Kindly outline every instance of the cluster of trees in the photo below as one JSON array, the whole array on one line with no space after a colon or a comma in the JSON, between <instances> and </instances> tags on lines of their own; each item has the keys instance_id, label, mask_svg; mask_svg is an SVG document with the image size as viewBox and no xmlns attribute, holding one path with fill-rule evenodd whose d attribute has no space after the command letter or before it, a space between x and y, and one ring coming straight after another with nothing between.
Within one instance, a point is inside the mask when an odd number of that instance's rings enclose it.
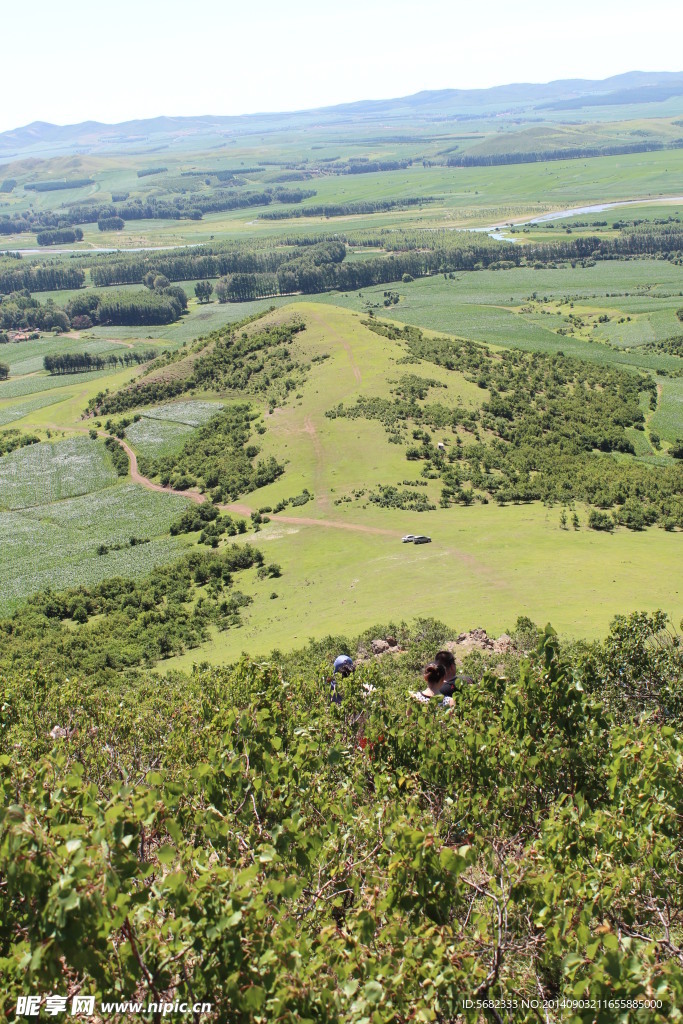
<instances>
[{"instance_id":1,"label":"cluster of trees","mask_svg":"<svg viewBox=\"0 0 683 1024\"><path fill-rule=\"evenodd\" d=\"M79 228L62 228L60 229L49 229L37 233L36 238L39 245L44 246L56 244L70 244L83 239L83 231Z\"/></svg>"},{"instance_id":2,"label":"cluster of trees","mask_svg":"<svg viewBox=\"0 0 683 1024\"><path fill-rule=\"evenodd\" d=\"M173 281L214 278L235 273L254 273L273 272L292 255L286 250L260 250L248 248L214 253L203 247L156 254L119 254L100 261L91 267L91 281L97 286L142 283L147 274L162 275Z\"/></svg>"},{"instance_id":3,"label":"cluster of trees","mask_svg":"<svg viewBox=\"0 0 683 1024\"><path fill-rule=\"evenodd\" d=\"M434 197L427 196L423 197L406 197L399 199L362 200L350 202L308 206L295 210L269 210L260 215L260 219L279 220L302 217L341 217L390 211L396 209L405 209L436 201Z\"/></svg>"},{"instance_id":4,"label":"cluster of trees","mask_svg":"<svg viewBox=\"0 0 683 1024\"><path fill-rule=\"evenodd\" d=\"M39 443L40 439L37 436L26 434L16 429L7 429L0 431L0 457L9 453L21 447L27 446L32 444Z\"/></svg>"},{"instance_id":5,"label":"cluster of trees","mask_svg":"<svg viewBox=\"0 0 683 1024\"><path fill-rule=\"evenodd\" d=\"M0 955L5 969L0 1009L9 1016L25 992L90 992L98 1002L132 992L144 1003L206 1002L220 1020L404 1021L417 1017L474 1022L512 1019L507 1011L536 1021L545 1003L572 999L571 1024L610 1024L616 1013L635 1024L666 1024L683 1004L680 952L681 643L660 614L617 620L603 644L570 646L525 620L512 633L521 653L478 667L475 683L454 693L452 711L417 706L407 697L420 667L461 628L423 620L410 626L378 624L367 635L311 644L289 655L158 678L120 665L143 663L192 644L224 602L237 603L224 578L242 568L198 552L172 574L133 584L118 579L91 591L44 595L2 626L4 727L0 736L0 875ZM361 663L336 705L321 682L339 648L362 657L374 636L396 636L404 655ZM79 624L90 600L99 617Z\"/></svg>"},{"instance_id":6,"label":"cluster of trees","mask_svg":"<svg viewBox=\"0 0 683 1024\"><path fill-rule=\"evenodd\" d=\"M0 302L0 326L5 330L32 331L36 330L61 332L69 330L71 324L68 316L63 309L57 306L50 299L43 305L26 290L14 292L3 298Z\"/></svg>"},{"instance_id":7,"label":"cluster of trees","mask_svg":"<svg viewBox=\"0 0 683 1024\"><path fill-rule=\"evenodd\" d=\"M43 361L44 369L53 375L59 375L93 371L117 366L126 367L150 361L157 357L154 350L143 351L126 350L125 352L105 355L93 355L87 352L67 353L51 356L45 356Z\"/></svg>"},{"instance_id":8,"label":"cluster of trees","mask_svg":"<svg viewBox=\"0 0 683 1024\"><path fill-rule=\"evenodd\" d=\"M187 297L181 286L169 285L164 287L136 292L121 292L110 290L103 292L88 289L70 299L64 308L59 307L50 299L43 305L25 289L5 296L0 303L0 328L17 330L67 331L72 327L79 330L87 329L97 324L142 325L166 324L176 321L187 308Z\"/></svg>"},{"instance_id":9,"label":"cluster of trees","mask_svg":"<svg viewBox=\"0 0 683 1024\"><path fill-rule=\"evenodd\" d=\"M273 273L236 273L219 278L215 287L216 298L221 303L247 301L259 298L275 296L281 293L278 276ZM209 284L212 291L213 287Z\"/></svg>"},{"instance_id":10,"label":"cluster of trees","mask_svg":"<svg viewBox=\"0 0 683 1024\"><path fill-rule=\"evenodd\" d=\"M0 622L0 637L2 641L2 667L30 668L38 646L45 658L54 658L55 666L78 665L82 670L92 672L151 665L159 659L177 654L207 638L210 623L222 629L239 624L239 609L252 601L232 589L234 575L245 569L263 564L263 555L255 546L231 544L216 554L198 551L157 569L137 581L114 577L94 587L79 587L59 592L48 590L31 598L19 614ZM74 632L72 623L78 623L80 628Z\"/></svg>"},{"instance_id":11,"label":"cluster of trees","mask_svg":"<svg viewBox=\"0 0 683 1024\"><path fill-rule=\"evenodd\" d=\"M166 324L176 321L187 308L187 295L179 285L162 285L160 287L133 292L108 290L104 291L86 290L71 299L66 306L66 312L73 325L80 330L96 324L142 325Z\"/></svg>"},{"instance_id":12,"label":"cluster of trees","mask_svg":"<svg viewBox=\"0 0 683 1024\"><path fill-rule=\"evenodd\" d=\"M10 369L9 365L3 362L0 362L0 380L7 380L9 377Z\"/></svg>"},{"instance_id":13,"label":"cluster of trees","mask_svg":"<svg viewBox=\"0 0 683 1024\"><path fill-rule=\"evenodd\" d=\"M321 162L325 171L340 174L359 174L403 170L411 166L413 162L412 159L392 160L371 160L367 158L356 157L347 162L339 161L329 161Z\"/></svg>"},{"instance_id":14,"label":"cluster of trees","mask_svg":"<svg viewBox=\"0 0 683 1024\"><path fill-rule=\"evenodd\" d=\"M118 216L101 216L98 220L98 230L103 231L122 230L125 226L124 220Z\"/></svg>"},{"instance_id":15,"label":"cluster of trees","mask_svg":"<svg viewBox=\"0 0 683 1024\"><path fill-rule=\"evenodd\" d=\"M246 520L225 514L220 514L216 506L209 503L199 505L193 504L182 516L171 525L170 530L172 536L190 533L200 533L199 542L211 547L217 547L221 537L226 535L232 537L246 533L248 525Z\"/></svg>"},{"instance_id":16,"label":"cluster of trees","mask_svg":"<svg viewBox=\"0 0 683 1024\"><path fill-rule=\"evenodd\" d=\"M240 404L223 410L193 434L177 455L140 459L140 470L148 476L158 477L162 484L181 490L196 486L210 493L213 502L230 501L274 481L284 472L284 466L271 456L265 459L257 459L259 448L250 439L255 415L248 405Z\"/></svg>"}]
</instances>

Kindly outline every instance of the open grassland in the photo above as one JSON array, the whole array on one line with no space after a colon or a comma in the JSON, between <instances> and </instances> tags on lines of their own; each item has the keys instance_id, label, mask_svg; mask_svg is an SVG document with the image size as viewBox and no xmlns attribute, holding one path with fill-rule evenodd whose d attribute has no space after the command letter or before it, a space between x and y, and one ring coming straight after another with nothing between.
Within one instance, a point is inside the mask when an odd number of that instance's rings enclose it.
<instances>
[{"instance_id":1,"label":"open grassland","mask_svg":"<svg viewBox=\"0 0 683 1024\"><path fill-rule=\"evenodd\" d=\"M310 638L365 628L376 620L400 620L433 614L457 630L482 626L495 633L511 627L520 613L538 621L549 619L557 630L577 636L594 637L603 634L615 612L664 607L677 622L683 613L683 555L679 535L657 530L635 535L621 530L610 537L585 529L586 513L580 508L581 530L562 531L559 526L559 510L536 505L501 508L490 506L415 514L397 511L365 511L363 525L390 533L369 533L278 523L276 515L255 539L269 561L281 563L284 575L279 580L240 582L244 591L260 598L246 611L244 628L213 637L209 643L170 664L184 669L204 660L217 664L235 658L243 651L266 653L275 646L288 651ZM401 535L407 531L431 534L433 543L419 547L401 544ZM265 600L271 591L278 594L277 600Z\"/></svg>"}]
</instances>

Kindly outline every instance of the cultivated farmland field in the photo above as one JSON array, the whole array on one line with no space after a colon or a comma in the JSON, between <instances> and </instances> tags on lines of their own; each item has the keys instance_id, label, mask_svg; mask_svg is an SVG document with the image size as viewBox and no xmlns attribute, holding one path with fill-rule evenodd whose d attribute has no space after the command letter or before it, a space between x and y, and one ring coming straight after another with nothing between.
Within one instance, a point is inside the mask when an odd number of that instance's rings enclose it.
<instances>
[{"instance_id":1,"label":"cultivated farmland field","mask_svg":"<svg viewBox=\"0 0 683 1024\"><path fill-rule=\"evenodd\" d=\"M77 437L62 441L32 445L4 456L0 462L0 507L10 510L46 505L79 495L101 490L116 482L116 473L102 442Z\"/></svg>"},{"instance_id":2,"label":"cultivated farmland field","mask_svg":"<svg viewBox=\"0 0 683 1024\"><path fill-rule=\"evenodd\" d=\"M153 493L133 484L118 484L54 502L47 501L14 511L0 511L0 611L6 614L18 607L26 597L48 587L59 589L74 586L95 584L113 576L136 577L143 575L155 566L172 560L184 549L182 539L168 537L169 526L189 504L182 497ZM120 545L120 549L98 554L98 547ZM131 536L147 542L130 547Z\"/></svg>"}]
</instances>

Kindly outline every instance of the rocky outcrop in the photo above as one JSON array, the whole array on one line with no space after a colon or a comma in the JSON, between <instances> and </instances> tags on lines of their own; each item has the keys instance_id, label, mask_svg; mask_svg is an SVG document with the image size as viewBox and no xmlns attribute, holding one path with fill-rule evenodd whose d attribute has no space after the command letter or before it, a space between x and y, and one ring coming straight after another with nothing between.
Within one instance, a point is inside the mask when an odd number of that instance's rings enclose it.
<instances>
[{"instance_id":1,"label":"rocky outcrop","mask_svg":"<svg viewBox=\"0 0 683 1024\"><path fill-rule=\"evenodd\" d=\"M398 645L397 640L393 637L387 637L374 639L371 643L372 654L379 655L391 651L397 654L398 650Z\"/></svg>"},{"instance_id":2,"label":"rocky outcrop","mask_svg":"<svg viewBox=\"0 0 683 1024\"><path fill-rule=\"evenodd\" d=\"M496 653L507 653L515 648L514 640L506 633L495 639L489 636L484 628L476 628L470 631L459 634L455 641L451 642L445 646L452 651L460 651L465 654L474 649Z\"/></svg>"}]
</instances>

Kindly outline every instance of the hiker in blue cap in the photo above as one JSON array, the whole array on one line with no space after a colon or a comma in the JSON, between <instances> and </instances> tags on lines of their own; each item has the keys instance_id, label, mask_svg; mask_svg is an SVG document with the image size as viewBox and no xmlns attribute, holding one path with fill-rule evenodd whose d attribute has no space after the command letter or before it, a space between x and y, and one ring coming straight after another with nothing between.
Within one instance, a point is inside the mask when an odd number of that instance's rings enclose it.
<instances>
[{"instance_id":1,"label":"hiker in blue cap","mask_svg":"<svg viewBox=\"0 0 683 1024\"><path fill-rule=\"evenodd\" d=\"M349 655L342 654L335 659L333 667L333 675L329 681L330 687L330 698L332 702L340 704L342 699L341 695L337 689L337 677L346 678L355 671L355 666L353 661Z\"/></svg>"}]
</instances>

